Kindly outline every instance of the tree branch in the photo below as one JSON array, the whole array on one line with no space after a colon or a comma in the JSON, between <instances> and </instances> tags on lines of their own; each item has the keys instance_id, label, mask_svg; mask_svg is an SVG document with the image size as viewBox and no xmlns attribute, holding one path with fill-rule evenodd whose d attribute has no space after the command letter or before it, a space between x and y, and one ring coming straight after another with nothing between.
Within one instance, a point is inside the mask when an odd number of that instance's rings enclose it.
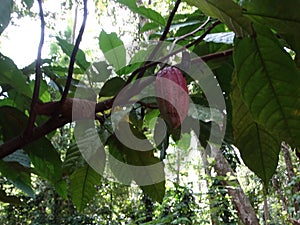
<instances>
[{"instance_id":1,"label":"tree branch","mask_svg":"<svg viewBox=\"0 0 300 225\"><path fill-rule=\"evenodd\" d=\"M80 43L81 42L85 27L87 18L87 13L88 15L87 8L87 0L84 0L84 12L82 24L78 35L76 40L75 45L72 52L68 69L68 74L66 84L60 101L62 105L66 99L69 91L72 79L74 68L75 61L76 59L76 55L78 51Z\"/></svg>"},{"instance_id":2,"label":"tree branch","mask_svg":"<svg viewBox=\"0 0 300 225\"><path fill-rule=\"evenodd\" d=\"M157 52L160 48L162 44L162 43L166 38L167 35L169 31L173 20L176 13L181 2L181 0L177 0L173 9L171 12L166 25L164 29L164 31L160 38L158 43L153 50L142 68L139 70L134 71L131 75L127 80L126 84L129 84L134 78L137 74L138 74L137 78L141 78L144 74L147 68L149 68L150 67L146 67L148 63L152 61Z\"/></svg>"},{"instance_id":3,"label":"tree branch","mask_svg":"<svg viewBox=\"0 0 300 225\"><path fill-rule=\"evenodd\" d=\"M31 105L29 117L24 133L24 136L30 136L33 128L36 117L35 107L39 100L40 82L42 74L41 67L41 60L42 48L44 43L45 23L43 10L42 5L42 0L38 0L41 25L41 29L40 42L39 44L37 58L35 66L35 79L33 95Z\"/></svg>"}]
</instances>

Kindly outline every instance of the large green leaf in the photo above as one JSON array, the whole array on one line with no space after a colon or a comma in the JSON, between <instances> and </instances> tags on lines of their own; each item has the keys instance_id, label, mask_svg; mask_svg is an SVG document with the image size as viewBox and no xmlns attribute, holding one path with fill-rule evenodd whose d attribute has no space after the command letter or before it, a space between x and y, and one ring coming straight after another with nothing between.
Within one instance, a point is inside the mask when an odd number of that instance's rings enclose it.
<instances>
[{"instance_id":1,"label":"large green leaf","mask_svg":"<svg viewBox=\"0 0 300 225\"><path fill-rule=\"evenodd\" d=\"M251 20L247 18L242 15L242 8L231 0L186 0L188 3L197 7L203 12L208 15L217 18L228 26L230 30L234 31L238 37L242 37L247 36L252 34L251 24Z\"/></svg>"},{"instance_id":2,"label":"large green leaf","mask_svg":"<svg viewBox=\"0 0 300 225\"><path fill-rule=\"evenodd\" d=\"M17 67L11 59L5 56L0 53L0 83L1 85L6 84L10 86L15 89L19 93L31 98L32 96L32 92L29 86L26 81L26 77L23 75L22 71L17 68Z\"/></svg>"},{"instance_id":3,"label":"large green leaf","mask_svg":"<svg viewBox=\"0 0 300 225\"><path fill-rule=\"evenodd\" d=\"M0 36L2 33L8 25L10 20L10 15L12 10L13 4L13 0L3 0L1 1L0 14Z\"/></svg>"},{"instance_id":4,"label":"large green leaf","mask_svg":"<svg viewBox=\"0 0 300 225\"><path fill-rule=\"evenodd\" d=\"M242 100L240 91L236 83L236 78L233 84L233 88L231 96L233 109L232 116L232 123L234 134L234 138L235 144L238 148L241 154L241 156L244 162L257 176L261 178L265 185L268 185L268 183L275 171L277 167L279 151L280 151L280 142L278 138L267 130L261 125L255 122L252 117L247 107Z\"/></svg>"},{"instance_id":5,"label":"large green leaf","mask_svg":"<svg viewBox=\"0 0 300 225\"><path fill-rule=\"evenodd\" d=\"M300 55L300 32L299 34L300 26L300 15L299 11L300 7L300 1L290 0L283 1L279 0L263 0L265 1L257 0L242 0L242 5L246 10L243 11L243 14L249 16L250 18L268 26L269 27L276 30L279 34L285 38L296 52Z\"/></svg>"},{"instance_id":6,"label":"large green leaf","mask_svg":"<svg viewBox=\"0 0 300 225\"><path fill-rule=\"evenodd\" d=\"M110 168L118 180L129 185L133 179L142 188L145 193L154 200L161 202L165 192L164 168L162 162L157 158L154 155L152 150L145 151L144 149L139 150L134 150L128 147L123 143L115 136L111 136L108 140L108 144L110 156ZM129 135L133 135L138 138L147 141L145 136L136 129L132 127L131 128L132 133ZM118 129L122 129L122 126L124 126L125 122L121 122Z\"/></svg>"},{"instance_id":7,"label":"large green leaf","mask_svg":"<svg viewBox=\"0 0 300 225\"><path fill-rule=\"evenodd\" d=\"M166 21L165 20L159 13L152 9L142 6L138 7L136 3L136 0L118 0L116 1L127 6L130 10L143 16L146 18L147 18L160 25L165 26Z\"/></svg>"},{"instance_id":8,"label":"large green leaf","mask_svg":"<svg viewBox=\"0 0 300 225\"><path fill-rule=\"evenodd\" d=\"M102 30L99 36L99 45L106 59L116 70L117 71L126 65L126 50L122 41L117 35L116 33L107 33L103 30Z\"/></svg>"},{"instance_id":9,"label":"large green leaf","mask_svg":"<svg viewBox=\"0 0 300 225\"><path fill-rule=\"evenodd\" d=\"M60 180L61 179L62 171L62 163L60 159L60 157L58 153L55 149L52 144L47 138L44 137L40 139L36 141L35 141L24 147L24 149L28 154L34 167L34 172L39 175L47 179L53 183L54 184Z\"/></svg>"},{"instance_id":10,"label":"large green leaf","mask_svg":"<svg viewBox=\"0 0 300 225\"><path fill-rule=\"evenodd\" d=\"M78 49L76 56L76 60L75 61L78 66L84 71L85 71L89 68L90 64L86 59L85 54L81 49ZM61 39L62 38L57 37L58 43L59 45L62 49L64 53L70 57L71 57L74 46L74 45L69 43L65 40Z\"/></svg>"},{"instance_id":11,"label":"large green leaf","mask_svg":"<svg viewBox=\"0 0 300 225\"><path fill-rule=\"evenodd\" d=\"M254 25L256 36L251 38L235 39L235 45L234 60L237 71L237 82L242 94L242 96L252 115L255 121L265 126L269 131L278 133L281 139L286 141L295 146L300 146L300 111L300 74L295 64L288 53L284 51L271 32L267 29L258 25Z\"/></svg>"},{"instance_id":12,"label":"large green leaf","mask_svg":"<svg viewBox=\"0 0 300 225\"><path fill-rule=\"evenodd\" d=\"M70 191L72 200L75 205L79 211L83 211L86 206L92 199L96 192L96 185L99 184L101 177L97 172L87 165L75 171L70 177Z\"/></svg>"}]
</instances>

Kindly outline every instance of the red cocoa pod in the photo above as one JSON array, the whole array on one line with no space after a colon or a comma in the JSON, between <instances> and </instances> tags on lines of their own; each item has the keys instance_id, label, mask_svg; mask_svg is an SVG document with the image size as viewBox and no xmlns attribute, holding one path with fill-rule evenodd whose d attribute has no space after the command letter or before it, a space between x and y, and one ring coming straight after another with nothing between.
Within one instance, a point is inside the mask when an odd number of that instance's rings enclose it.
<instances>
[{"instance_id":1,"label":"red cocoa pod","mask_svg":"<svg viewBox=\"0 0 300 225\"><path fill-rule=\"evenodd\" d=\"M160 111L161 115L164 119L171 127L175 129L179 127L182 123L188 113L189 107L189 98L187 86L186 81L182 73L178 68L174 67L165 67L164 69L160 70L157 74L155 85L156 95L158 107Z\"/></svg>"}]
</instances>

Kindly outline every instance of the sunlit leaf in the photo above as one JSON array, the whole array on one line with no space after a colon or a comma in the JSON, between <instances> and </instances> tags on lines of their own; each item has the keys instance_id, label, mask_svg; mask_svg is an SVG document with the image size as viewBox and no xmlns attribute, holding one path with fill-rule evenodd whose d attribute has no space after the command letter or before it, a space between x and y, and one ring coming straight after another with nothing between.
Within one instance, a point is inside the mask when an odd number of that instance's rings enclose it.
<instances>
[{"instance_id":1,"label":"sunlit leaf","mask_svg":"<svg viewBox=\"0 0 300 225\"><path fill-rule=\"evenodd\" d=\"M109 64L111 64L116 70L117 71L126 65L126 50L122 41L117 35L116 33L107 33L103 30L102 30L99 36L99 45L105 57Z\"/></svg>"}]
</instances>

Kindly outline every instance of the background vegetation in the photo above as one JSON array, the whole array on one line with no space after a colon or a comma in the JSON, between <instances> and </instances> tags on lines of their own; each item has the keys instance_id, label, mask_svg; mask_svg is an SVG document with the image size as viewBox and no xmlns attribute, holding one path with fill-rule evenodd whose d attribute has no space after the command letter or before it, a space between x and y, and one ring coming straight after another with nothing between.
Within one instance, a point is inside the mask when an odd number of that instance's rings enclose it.
<instances>
[{"instance_id":1,"label":"background vegetation","mask_svg":"<svg viewBox=\"0 0 300 225\"><path fill-rule=\"evenodd\" d=\"M64 1L1 0L0 17L0 186L0 224L300 224L300 195L299 148L300 136L300 84L299 59L300 1L216 0L157 1L125 0ZM197 80L186 74L190 95L197 113L190 111L186 121L197 126L186 129L179 133L177 129L169 129L162 143L155 143L160 135L159 111L154 98L144 99L123 112L122 108L111 108L115 98L126 84L136 84L143 91L144 85L136 82L137 78L150 77L162 68L161 57L188 71L192 72L200 57L211 69L222 90L226 106L226 110L217 105L210 105ZM164 177L170 170L174 176L150 185L141 185L131 176L131 184L119 184L112 175L120 179L122 175L107 157L95 158L97 165L105 165L113 172L106 174L104 168L96 172L83 158L75 138L79 119L87 119L91 102L95 102L96 112L92 115L97 134L105 145L104 156L110 154L122 162L137 166L145 166L164 161L165 166L158 174ZM112 131L111 113L121 112L123 124L128 123L133 133L140 139L146 140L154 148L146 152L133 150L123 145ZM219 126L220 132L226 132L221 145L216 146L210 141L210 137L219 135L211 129L225 122L227 127ZM91 129L80 130L82 141L91 144ZM84 96L76 97L76 91L83 87L82 83L98 93L86 91ZM76 118L72 117L72 106L76 102L81 108ZM24 33L15 39L19 27L27 27ZM186 161L192 151L197 153L193 161ZM20 43L22 47L13 51L15 45ZM27 50L27 45L34 46ZM30 38L25 40L28 33Z\"/></svg>"}]
</instances>

